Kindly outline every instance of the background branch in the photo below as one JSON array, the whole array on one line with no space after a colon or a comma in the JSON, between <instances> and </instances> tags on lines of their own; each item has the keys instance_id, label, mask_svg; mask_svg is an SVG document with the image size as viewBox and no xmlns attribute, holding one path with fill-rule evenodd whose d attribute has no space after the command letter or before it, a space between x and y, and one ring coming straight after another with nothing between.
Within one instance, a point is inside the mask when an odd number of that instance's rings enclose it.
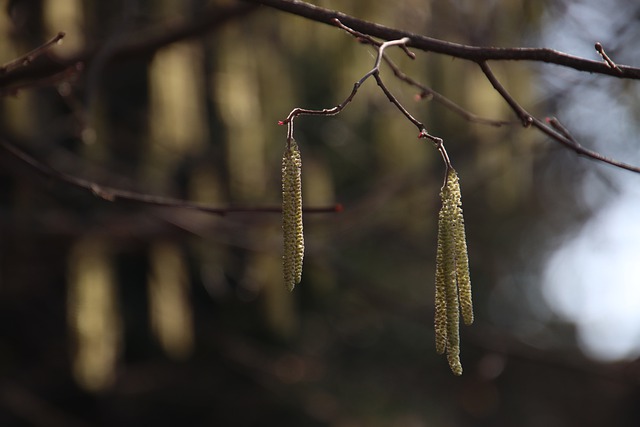
<instances>
[{"instance_id":1,"label":"background branch","mask_svg":"<svg viewBox=\"0 0 640 427\"><path fill-rule=\"evenodd\" d=\"M223 215L230 213L278 213L282 211L280 206L232 207L222 207L180 199L158 196L110 187L64 173L42 163L22 151L5 140L0 139L0 148L25 165L42 176L58 181L70 186L91 192L95 196L110 202L121 200L149 205L174 208L189 209L212 214ZM307 213L325 213L338 212L342 211L342 206L338 204L333 206L321 207L309 207L302 209Z\"/></svg>"},{"instance_id":2,"label":"background branch","mask_svg":"<svg viewBox=\"0 0 640 427\"><path fill-rule=\"evenodd\" d=\"M160 48L184 39L199 36L224 24L246 15L256 9L255 5L241 3L233 5L213 8L199 16L198 19L186 21L177 21L173 23L161 23L157 26L149 28L127 38L127 42L115 48L108 59L108 63L137 59L151 55ZM90 63L101 50L99 46L95 46L68 57L61 57L53 55L49 50L46 55L40 56L21 67L14 68L4 73L0 73L0 88L29 85L30 82L36 82L59 74L70 68L76 68L78 63Z\"/></svg>"}]
</instances>

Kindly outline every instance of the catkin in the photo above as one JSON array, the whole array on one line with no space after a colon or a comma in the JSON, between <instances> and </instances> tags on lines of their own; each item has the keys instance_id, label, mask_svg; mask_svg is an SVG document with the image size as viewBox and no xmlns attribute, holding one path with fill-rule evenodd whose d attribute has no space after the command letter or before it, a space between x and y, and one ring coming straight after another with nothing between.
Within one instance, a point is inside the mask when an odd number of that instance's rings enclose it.
<instances>
[{"instance_id":1,"label":"catkin","mask_svg":"<svg viewBox=\"0 0 640 427\"><path fill-rule=\"evenodd\" d=\"M444 204L439 214L438 229L438 239L436 259L435 302L435 333L436 349L437 353L442 354L445 352L447 345L447 323L446 284L446 270L445 266L446 246L446 234L447 223L444 206Z\"/></svg>"},{"instance_id":2,"label":"catkin","mask_svg":"<svg viewBox=\"0 0 640 427\"><path fill-rule=\"evenodd\" d=\"M436 256L436 285L435 308L435 321L434 321L436 340L436 351L440 354L444 353L447 348L447 296L445 288L445 278L446 274L444 268L444 233L442 232L444 220L444 216L441 210L438 222L438 250Z\"/></svg>"},{"instance_id":3,"label":"catkin","mask_svg":"<svg viewBox=\"0 0 640 427\"><path fill-rule=\"evenodd\" d=\"M452 167L448 178L452 183L452 196L454 204L453 208L454 212L452 217L453 223L453 236L455 244L456 270L456 276L458 285L460 305L463 320L466 325L472 324L474 320L470 277L468 255L464 222L459 181L456 171Z\"/></svg>"},{"instance_id":4,"label":"catkin","mask_svg":"<svg viewBox=\"0 0 640 427\"><path fill-rule=\"evenodd\" d=\"M461 312L465 323L470 324L473 320L473 315L471 297L471 290L465 232L461 204L461 195L458 177L454 169L450 168L448 172L447 179L441 193L442 206L439 214L438 225L438 243L436 260L435 320L436 351L441 354L446 350L448 363L454 374L462 375L462 368L460 360L459 320Z\"/></svg>"},{"instance_id":5,"label":"catkin","mask_svg":"<svg viewBox=\"0 0 640 427\"><path fill-rule=\"evenodd\" d=\"M301 280L304 251L303 223L302 216L301 157L296 141L292 139L288 143L283 155L282 166L282 208L284 249L283 254L283 272L285 285L291 291Z\"/></svg>"}]
</instances>

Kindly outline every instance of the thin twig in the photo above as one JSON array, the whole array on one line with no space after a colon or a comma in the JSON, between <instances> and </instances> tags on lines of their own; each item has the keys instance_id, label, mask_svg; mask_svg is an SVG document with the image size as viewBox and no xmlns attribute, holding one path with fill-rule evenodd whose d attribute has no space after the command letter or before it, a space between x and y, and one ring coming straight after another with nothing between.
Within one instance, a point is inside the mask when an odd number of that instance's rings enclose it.
<instances>
[{"instance_id":1,"label":"thin twig","mask_svg":"<svg viewBox=\"0 0 640 427\"><path fill-rule=\"evenodd\" d=\"M640 167L628 164L605 156L595 151L586 148L581 145L573 138L567 138L561 133L548 126L542 121L534 117L533 118L532 125L550 137L578 154L617 167L633 172L640 173Z\"/></svg>"},{"instance_id":2,"label":"thin twig","mask_svg":"<svg viewBox=\"0 0 640 427\"><path fill-rule=\"evenodd\" d=\"M421 92L420 97L424 98L426 93L436 101L440 103L469 121L498 127L504 125L511 124L511 122L494 120L478 116L466 110L444 96L420 83L410 77L405 73L388 57L386 53L383 53L382 58L392 71L397 78L411 86L418 88ZM369 44L376 47L380 47L382 42L376 40L366 34L356 31L340 22L337 18L333 20L337 26L352 35L361 42ZM407 49L403 43L402 47L411 59L415 59L415 54Z\"/></svg>"},{"instance_id":3,"label":"thin twig","mask_svg":"<svg viewBox=\"0 0 640 427\"><path fill-rule=\"evenodd\" d=\"M306 115L332 116L338 114L352 101L361 85L369 78L373 76L389 99L412 123L417 126L420 132L419 137L431 139L435 141L440 139L428 134L423 124L418 121L414 118L408 112L388 90L379 78L379 70L385 49L392 46L399 46L404 45L410 41L407 37L402 39L389 41L379 44L377 57L373 68L364 75L361 79L354 83L353 89L344 101L334 107L317 110L301 108L294 108L284 120L277 122L281 125L288 124L287 141L290 143L294 136L293 127L293 123L296 117ZM337 21L337 24L340 24L341 28L346 28Z\"/></svg>"},{"instance_id":4,"label":"thin twig","mask_svg":"<svg viewBox=\"0 0 640 427\"><path fill-rule=\"evenodd\" d=\"M547 117L545 120L549 125L577 146L581 146L570 133L566 127L560 123L560 121L555 117Z\"/></svg>"},{"instance_id":5,"label":"thin twig","mask_svg":"<svg viewBox=\"0 0 640 427\"><path fill-rule=\"evenodd\" d=\"M382 42L378 41L366 34L357 31L341 23L339 19L335 18L333 21L338 27L344 30L352 35L357 39L362 42L367 43L373 46L380 47L382 44ZM411 59L415 59L416 55L407 48L406 43L399 46L407 55Z\"/></svg>"},{"instance_id":6,"label":"thin twig","mask_svg":"<svg viewBox=\"0 0 640 427\"><path fill-rule=\"evenodd\" d=\"M0 75L5 74L11 72L16 69L22 67L29 65L34 59L43 54L52 46L61 42L65 35L64 31L59 33L48 41L37 47L31 51L7 63L0 67Z\"/></svg>"},{"instance_id":7,"label":"thin twig","mask_svg":"<svg viewBox=\"0 0 640 427\"><path fill-rule=\"evenodd\" d=\"M548 123L552 126L546 124L526 111L505 89L494 74L486 62L480 62L479 65L489 81L511 107L522 121L525 127L533 126L560 143L578 154L599 161L633 172L640 173L640 167L632 165L609 158L595 151L586 148L581 145L572 137L568 137L569 132L557 122Z\"/></svg>"},{"instance_id":8,"label":"thin twig","mask_svg":"<svg viewBox=\"0 0 640 427\"><path fill-rule=\"evenodd\" d=\"M595 49L600 55L610 68L614 69L618 72L621 73L622 71L610 58L606 53L601 43L597 42L595 44Z\"/></svg>"},{"instance_id":9,"label":"thin twig","mask_svg":"<svg viewBox=\"0 0 640 427\"><path fill-rule=\"evenodd\" d=\"M497 127L513 124L511 121L495 120L480 116L470 112L443 95L432 89L418 82L400 70L400 68L390 59L385 55L384 60L398 79L420 90L418 95L419 99L430 98L462 117L467 121Z\"/></svg>"},{"instance_id":10,"label":"thin twig","mask_svg":"<svg viewBox=\"0 0 640 427\"><path fill-rule=\"evenodd\" d=\"M164 197L124 190L101 185L95 182L76 177L57 170L40 162L8 142L0 138L0 147L32 170L43 176L83 190L87 190L97 197L110 202L120 200L156 206L194 210L207 213L221 215L232 213L281 213L281 206L233 207L222 207L180 199ZM305 213L335 213L343 210L342 205L338 204L332 206L322 207L312 207L304 208Z\"/></svg>"},{"instance_id":11,"label":"thin twig","mask_svg":"<svg viewBox=\"0 0 640 427\"><path fill-rule=\"evenodd\" d=\"M426 128L423 123L414 118L389 90L383 82L377 71L374 75L374 77L378 85L387 97L398 109L402 114L418 128L419 132L418 138L425 138L430 140L437 144L441 144L442 140L439 138L431 135L427 132Z\"/></svg>"},{"instance_id":12,"label":"thin twig","mask_svg":"<svg viewBox=\"0 0 640 427\"><path fill-rule=\"evenodd\" d=\"M494 88L503 98L517 115L520 119L524 127L528 127L532 124L533 118L505 89L496 77L486 61L482 61L478 63L483 72Z\"/></svg>"}]
</instances>

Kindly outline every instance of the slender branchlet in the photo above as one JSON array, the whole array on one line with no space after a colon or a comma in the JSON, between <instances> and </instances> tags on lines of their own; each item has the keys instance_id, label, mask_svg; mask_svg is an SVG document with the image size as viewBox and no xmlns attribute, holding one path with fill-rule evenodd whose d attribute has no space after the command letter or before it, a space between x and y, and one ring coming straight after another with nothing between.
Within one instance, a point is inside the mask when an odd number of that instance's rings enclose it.
<instances>
[{"instance_id":1,"label":"slender branchlet","mask_svg":"<svg viewBox=\"0 0 640 427\"><path fill-rule=\"evenodd\" d=\"M291 292L301 280L304 251L303 221L302 216L301 158L299 149L294 139L288 139L282 162L282 206L284 245L283 260L283 272L285 285Z\"/></svg>"},{"instance_id":2,"label":"slender branchlet","mask_svg":"<svg viewBox=\"0 0 640 427\"><path fill-rule=\"evenodd\" d=\"M435 320L436 351L441 354L446 350L448 362L453 373L457 375L462 375L462 366L460 360L459 320L461 312L465 323L470 325L473 321L473 313L466 241L461 203L461 196L459 180L455 170L448 162L445 183L441 192L442 207L439 214L438 227L438 243L436 259ZM444 146L439 149L444 153Z\"/></svg>"}]
</instances>

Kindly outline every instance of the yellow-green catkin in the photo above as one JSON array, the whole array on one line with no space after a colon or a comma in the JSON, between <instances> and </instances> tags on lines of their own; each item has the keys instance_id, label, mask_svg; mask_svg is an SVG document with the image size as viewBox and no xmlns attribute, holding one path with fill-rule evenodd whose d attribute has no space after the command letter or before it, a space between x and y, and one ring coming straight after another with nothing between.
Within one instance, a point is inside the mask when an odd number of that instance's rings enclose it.
<instances>
[{"instance_id":1,"label":"yellow-green catkin","mask_svg":"<svg viewBox=\"0 0 640 427\"><path fill-rule=\"evenodd\" d=\"M459 321L461 310L463 319L466 324L473 322L473 315L471 299L471 290L465 232L461 204L461 195L458 177L455 169L449 168L446 183L441 192L442 207L439 214L438 227L438 243L436 259L435 321L436 351L443 354L446 349L448 364L455 375L462 375L462 366L460 360Z\"/></svg>"},{"instance_id":2,"label":"yellow-green catkin","mask_svg":"<svg viewBox=\"0 0 640 427\"><path fill-rule=\"evenodd\" d=\"M471 286L465 228L462 208L461 193L458 176L452 167L448 178L452 183L453 190L452 193L454 206L453 221L453 236L455 244L456 270L456 275L458 286L460 305L463 320L466 325L471 325L474 321Z\"/></svg>"},{"instance_id":3,"label":"yellow-green catkin","mask_svg":"<svg viewBox=\"0 0 640 427\"><path fill-rule=\"evenodd\" d=\"M447 276L445 265L446 264L445 257L451 254L446 249L447 242L446 235L447 223L444 206L444 204L439 214L438 229L438 239L436 261L435 300L435 341L437 353L443 354L447 347L447 324L446 283Z\"/></svg>"},{"instance_id":4,"label":"yellow-green catkin","mask_svg":"<svg viewBox=\"0 0 640 427\"><path fill-rule=\"evenodd\" d=\"M284 244L283 261L283 272L285 285L291 291L301 280L304 251L304 244L302 210L301 158L297 143L292 138L288 143L283 155L282 166L282 208Z\"/></svg>"}]
</instances>

